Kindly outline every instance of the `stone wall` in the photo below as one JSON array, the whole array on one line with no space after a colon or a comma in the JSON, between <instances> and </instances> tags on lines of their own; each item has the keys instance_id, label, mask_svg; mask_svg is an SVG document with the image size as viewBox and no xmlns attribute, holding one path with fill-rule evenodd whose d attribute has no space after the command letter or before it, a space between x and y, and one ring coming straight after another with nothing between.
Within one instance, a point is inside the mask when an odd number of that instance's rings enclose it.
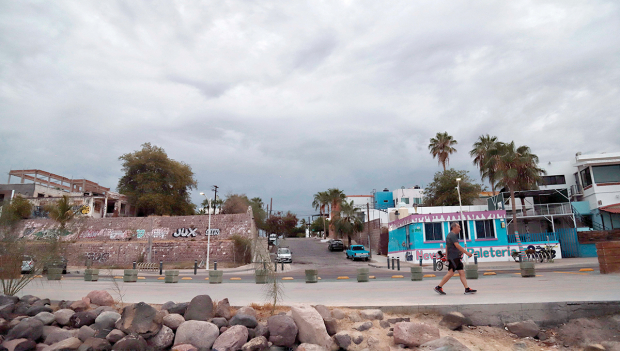
<instances>
[{"instance_id":1,"label":"stone wall","mask_svg":"<svg viewBox=\"0 0 620 351\"><path fill-rule=\"evenodd\" d=\"M620 241L620 229L613 229L615 230L593 231L588 231L578 232L578 240L580 244L585 244L598 242L609 241Z\"/></svg>"},{"instance_id":2,"label":"stone wall","mask_svg":"<svg viewBox=\"0 0 620 351\"><path fill-rule=\"evenodd\" d=\"M600 242L596 243L596 246L600 270L600 274L616 273L620 273L620 241L608 241L606 242Z\"/></svg>"}]
</instances>

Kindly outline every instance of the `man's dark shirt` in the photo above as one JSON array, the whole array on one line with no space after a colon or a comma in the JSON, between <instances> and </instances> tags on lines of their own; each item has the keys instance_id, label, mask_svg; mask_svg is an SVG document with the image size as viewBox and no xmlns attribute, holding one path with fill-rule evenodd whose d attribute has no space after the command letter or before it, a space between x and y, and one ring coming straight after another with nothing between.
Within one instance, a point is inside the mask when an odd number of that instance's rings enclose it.
<instances>
[{"instance_id":1,"label":"man's dark shirt","mask_svg":"<svg viewBox=\"0 0 620 351\"><path fill-rule=\"evenodd\" d=\"M451 232L447 235L446 239L447 257L447 259L454 259L459 258L461 257L461 253L460 251L455 245L459 240L458 234Z\"/></svg>"}]
</instances>

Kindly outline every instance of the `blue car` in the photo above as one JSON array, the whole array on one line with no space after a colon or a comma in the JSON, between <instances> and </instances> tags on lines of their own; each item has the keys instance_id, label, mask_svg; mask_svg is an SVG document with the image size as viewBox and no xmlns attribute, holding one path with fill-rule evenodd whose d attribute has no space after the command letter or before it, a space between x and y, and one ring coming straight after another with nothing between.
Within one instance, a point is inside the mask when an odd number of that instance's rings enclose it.
<instances>
[{"instance_id":1,"label":"blue car","mask_svg":"<svg viewBox=\"0 0 620 351\"><path fill-rule=\"evenodd\" d=\"M366 250L363 245L351 245L351 247L345 252L347 259L353 259L351 260L361 259L367 261L369 260L369 251Z\"/></svg>"}]
</instances>

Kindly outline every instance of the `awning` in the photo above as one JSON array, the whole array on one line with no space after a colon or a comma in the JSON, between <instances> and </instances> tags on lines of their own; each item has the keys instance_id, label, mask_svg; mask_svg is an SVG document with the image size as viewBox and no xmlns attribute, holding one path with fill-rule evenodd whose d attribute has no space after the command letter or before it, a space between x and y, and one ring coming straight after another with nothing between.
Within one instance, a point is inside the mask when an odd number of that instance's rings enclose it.
<instances>
[{"instance_id":1,"label":"awning","mask_svg":"<svg viewBox=\"0 0 620 351\"><path fill-rule=\"evenodd\" d=\"M604 206L599 208L599 210L605 211L609 213L618 214L620 214L620 203L611 205Z\"/></svg>"}]
</instances>

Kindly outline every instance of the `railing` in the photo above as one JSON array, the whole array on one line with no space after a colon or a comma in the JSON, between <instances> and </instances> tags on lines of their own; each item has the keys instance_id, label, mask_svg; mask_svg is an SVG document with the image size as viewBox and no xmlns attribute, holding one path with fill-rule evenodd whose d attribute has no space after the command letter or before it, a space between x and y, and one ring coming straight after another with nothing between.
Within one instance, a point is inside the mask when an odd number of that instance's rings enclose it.
<instances>
[{"instance_id":1,"label":"railing","mask_svg":"<svg viewBox=\"0 0 620 351\"><path fill-rule=\"evenodd\" d=\"M581 186L581 185L577 184L579 185L571 185L570 190L570 196L582 195L583 194L583 190Z\"/></svg>"},{"instance_id":2,"label":"railing","mask_svg":"<svg viewBox=\"0 0 620 351\"><path fill-rule=\"evenodd\" d=\"M581 214L571 205L572 210L577 220L579 220L582 224L587 226L595 230L604 230L602 226L592 220L592 216L591 215L587 216L585 216Z\"/></svg>"},{"instance_id":3,"label":"railing","mask_svg":"<svg viewBox=\"0 0 620 351\"><path fill-rule=\"evenodd\" d=\"M139 271L157 271L159 268L159 264L157 263L138 263L137 262L136 267Z\"/></svg>"},{"instance_id":4,"label":"railing","mask_svg":"<svg viewBox=\"0 0 620 351\"><path fill-rule=\"evenodd\" d=\"M536 242L558 241L557 233L525 233L523 234L519 234L519 236L521 243ZM508 243L517 243L515 234L508 234Z\"/></svg>"},{"instance_id":5,"label":"railing","mask_svg":"<svg viewBox=\"0 0 620 351\"><path fill-rule=\"evenodd\" d=\"M525 207L519 206L516 207L516 217L542 216L551 215L555 215L572 214L573 212L570 203L558 203L556 204L546 204L534 205L529 207L526 205ZM507 217L511 216L507 214Z\"/></svg>"}]
</instances>

